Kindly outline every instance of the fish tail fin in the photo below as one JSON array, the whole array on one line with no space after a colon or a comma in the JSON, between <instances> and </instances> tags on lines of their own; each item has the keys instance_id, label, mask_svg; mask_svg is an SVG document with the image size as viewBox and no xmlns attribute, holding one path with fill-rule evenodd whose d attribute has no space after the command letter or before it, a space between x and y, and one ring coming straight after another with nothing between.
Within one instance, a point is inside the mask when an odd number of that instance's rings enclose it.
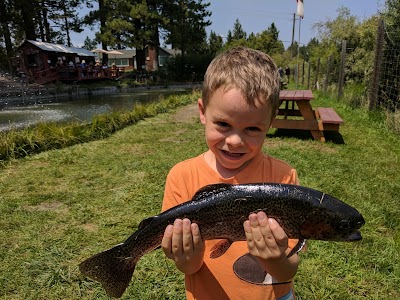
<instances>
[{"instance_id":1,"label":"fish tail fin","mask_svg":"<svg viewBox=\"0 0 400 300\"><path fill-rule=\"evenodd\" d=\"M101 283L109 296L118 298L121 297L128 286L131 280L138 259L124 255L122 245L117 245L117 246L88 258L79 265L80 272L86 276Z\"/></svg>"}]
</instances>

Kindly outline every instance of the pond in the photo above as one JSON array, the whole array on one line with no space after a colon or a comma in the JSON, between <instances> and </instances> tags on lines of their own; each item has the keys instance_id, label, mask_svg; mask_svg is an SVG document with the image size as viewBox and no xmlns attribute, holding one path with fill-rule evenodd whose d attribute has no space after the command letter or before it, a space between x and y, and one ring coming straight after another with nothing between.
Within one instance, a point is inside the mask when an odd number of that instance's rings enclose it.
<instances>
[{"instance_id":1,"label":"pond","mask_svg":"<svg viewBox=\"0 0 400 300\"><path fill-rule=\"evenodd\" d=\"M95 115L103 114L118 111L127 111L132 109L135 105L140 104L148 103L170 95L186 93L193 91L191 87L174 88L147 90L147 89L124 92L115 91L111 93L107 93L66 98L62 99L44 99L36 98L30 101L10 101L3 103L0 109L0 131L6 131L12 129L19 129L33 126L39 123L50 122L65 123L73 121L77 121L83 123L89 123Z\"/></svg>"}]
</instances>

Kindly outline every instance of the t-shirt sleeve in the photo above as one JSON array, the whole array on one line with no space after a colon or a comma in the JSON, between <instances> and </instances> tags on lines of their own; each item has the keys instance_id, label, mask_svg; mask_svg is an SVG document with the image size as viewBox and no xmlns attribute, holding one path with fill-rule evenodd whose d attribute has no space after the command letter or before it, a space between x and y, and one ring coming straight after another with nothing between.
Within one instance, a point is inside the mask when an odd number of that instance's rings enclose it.
<instances>
[{"instance_id":1,"label":"t-shirt sleeve","mask_svg":"<svg viewBox=\"0 0 400 300\"><path fill-rule=\"evenodd\" d=\"M172 174L170 172L167 177L165 185L164 194L162 205L162 211L165 211L179 204L179 203L176 198L180 198L179 195L179 190Z\"/></svg>"},{"instance_id":2,"label":"t-shirt sleeve","mask_svg":"<svg viewBox=\"0 0 400 300\"><path fill-rule=\"evenodd\" d=\"M172 168L167 176L165 185L163 201L162 206L162 212L169 209L189 200L188 190L188 186L190 179L188 183L188 174L186 174L187 168L187 163L179 163Z\"/></svg>"}]
</instances>

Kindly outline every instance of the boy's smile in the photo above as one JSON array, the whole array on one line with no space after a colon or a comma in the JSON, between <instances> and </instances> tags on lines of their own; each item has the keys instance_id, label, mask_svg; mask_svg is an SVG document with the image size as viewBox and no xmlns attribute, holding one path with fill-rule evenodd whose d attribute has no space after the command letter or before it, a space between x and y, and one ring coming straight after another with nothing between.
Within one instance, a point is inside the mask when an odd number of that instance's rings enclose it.
<instances>
[{"instance_id":1,"label":"boy's smile","mask_svg":"<svg viewBox=\"0 0 400 300\"><path fill-rule=\"evenodd\" d=\"M271 108L267 103L263 103L257 102L257 106L252 106L248 104L240 91L234 88L229 90L220 87L209 99L208 107L204 108L202 100L199 99L200 120L205 127L206 140L210 151L206 153L205 157L208 164L223 177L230 177L235 175L241 171L261 150L266 134L270 126L272 113Z\"/></svg>"}]
</instances>

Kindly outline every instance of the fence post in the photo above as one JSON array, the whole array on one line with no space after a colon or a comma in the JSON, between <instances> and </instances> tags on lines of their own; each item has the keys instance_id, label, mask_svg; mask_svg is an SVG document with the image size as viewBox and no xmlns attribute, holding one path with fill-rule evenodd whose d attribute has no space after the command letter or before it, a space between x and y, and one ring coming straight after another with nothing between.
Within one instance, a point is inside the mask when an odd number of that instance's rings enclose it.
<instances>
[{"instance_id":1,"label":"fence post","mask_svg":"<svg viewBox=\"0 0 400 300\"><path fill-rule=\"evenodd\" d=\"M374 66L371 81L369 95L369 111L375 108L377 104L377 101L379 89L379 84L380 74L382 59L382 55L384 39L384 21L380 18L378 21L377 37L376 40L375 51Z\"/></svg>"},{"instance_id":2,"label":"fence post","mask_svg":"<svg viewBox=\"0 0 400 300\"><path fill-rule=\"evenodd\" d=\"M347 44L346 40L343 40L342 43L341 57L339 73L338 88L338 99L340 99L343 95L343 89L345 73L346 52L346 48Z\"/></svg>"},{"instance_id":3,"label":"fence post","mask_svg":"<svg viewBox=\"0 0 400 300\"><path fill-rule=\"evenodd\" d=\"M318 80L320 65L320 57L318 57L317 64L316 72L315 74L314 89L317 89ZM319 87L318 88L319 90Z\"/></svg>"},{"instance_id":4,"label":"fence post","mask_svg":"<svg viewBox=\"0 0 400 300\"><path fill-rule=\"evenodd\" d=\"M326 73L324 85L324 93L327 93L327 90L329 82L330 68L332 57L332 55L330 55L328 59Z\"/></svg>"}]
</instances>

